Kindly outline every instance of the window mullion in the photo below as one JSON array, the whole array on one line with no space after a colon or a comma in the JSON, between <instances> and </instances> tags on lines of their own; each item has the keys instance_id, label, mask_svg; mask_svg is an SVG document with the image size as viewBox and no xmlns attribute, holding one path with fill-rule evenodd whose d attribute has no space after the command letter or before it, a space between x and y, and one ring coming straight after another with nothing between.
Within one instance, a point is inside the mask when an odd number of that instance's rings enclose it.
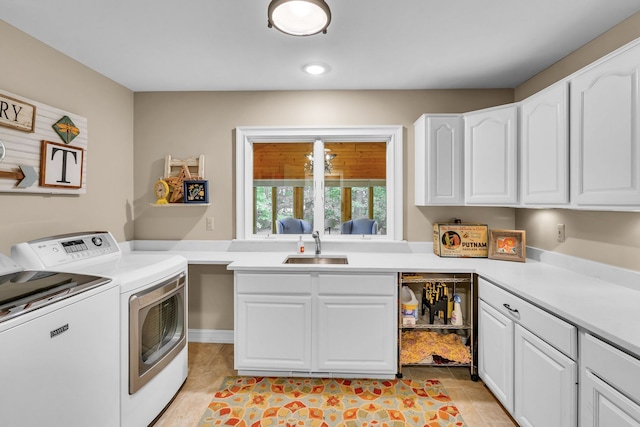
<instances>
[{"instance_id":1,"label":"window mullion","mask_svg":"<svg viewBox=\"0 0 640 427\"><path fill-rule=\"evenodd\" d=\"M325 197L324 166L324 141L320 139L317 139L314 144L314 213L314 230L317 230L322 236L324 233L324 201Z\"/></svg>"}]
</instances>

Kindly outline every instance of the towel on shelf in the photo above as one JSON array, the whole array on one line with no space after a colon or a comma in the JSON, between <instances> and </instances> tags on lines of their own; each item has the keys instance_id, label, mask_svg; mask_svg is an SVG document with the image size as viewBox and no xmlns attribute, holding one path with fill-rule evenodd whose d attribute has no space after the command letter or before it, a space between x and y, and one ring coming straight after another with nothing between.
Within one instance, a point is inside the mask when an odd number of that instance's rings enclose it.
<instances>
[{"instance_id":1,"label":"towel on shelf","mask_svg":"<svg viewBox=\"0 0 640 427\"><path fill-rule=\"evenodd\" d=\"M435 355L453 362L464 364L471 363L471 356L469 347L465 346L459 336L454 333L443 334L435 332L421 330L419 331L402 331L401 363L405 364L420 363L430 363Z\"/></svg>"}]
</instances>

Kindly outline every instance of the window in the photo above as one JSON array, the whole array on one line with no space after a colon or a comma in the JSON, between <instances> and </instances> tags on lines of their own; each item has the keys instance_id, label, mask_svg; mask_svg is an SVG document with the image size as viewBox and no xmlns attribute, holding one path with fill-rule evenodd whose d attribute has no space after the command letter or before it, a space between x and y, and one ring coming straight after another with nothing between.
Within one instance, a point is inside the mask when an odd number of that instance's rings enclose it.
<instances>
[{"instance_id":1,"label":"window","mask_svg":"<svg viewBox=\"0 0 640 427\"><path fill-rule=\"evenodd\" d=\"M236 129L237 179L237 239L268 237L290 238L316 230L328 238L347 238L402 239L402 127L342 128L262 128L244 127Z\"/></svg>"}]
</instances>

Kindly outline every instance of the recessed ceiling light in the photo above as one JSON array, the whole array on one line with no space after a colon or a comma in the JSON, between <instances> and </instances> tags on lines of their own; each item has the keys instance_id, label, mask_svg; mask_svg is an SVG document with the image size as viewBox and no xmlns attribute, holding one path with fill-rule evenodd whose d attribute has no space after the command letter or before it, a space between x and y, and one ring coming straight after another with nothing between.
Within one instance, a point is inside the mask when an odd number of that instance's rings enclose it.
<instances>
[{"instance_id":1,"label":"recessed ceiling light","mask_svg":"<svg viewBox=\"0 0 640 427\"><path fill-rule=\"evenodd\" d=\"M306 73L313 75L319 75L324 74L329 71L329 67L325 64L317 63L312 63L304 66L303 69Z\"/></svg>"}]
</instances>

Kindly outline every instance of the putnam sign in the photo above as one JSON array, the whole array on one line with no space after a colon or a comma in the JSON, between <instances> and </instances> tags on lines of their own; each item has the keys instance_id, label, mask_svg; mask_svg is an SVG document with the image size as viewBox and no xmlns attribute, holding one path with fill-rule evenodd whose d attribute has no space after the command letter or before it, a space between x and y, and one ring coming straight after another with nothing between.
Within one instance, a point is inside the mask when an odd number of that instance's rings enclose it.
<instances>
[{"instance_id":1,"label":"putnam sign","mask_svg":"<svg viewBox=\"0 0 640 427\"><path fill-rule=\"evenodd\" d=\"M2 94L0 94L0 125L25 132L34 132L36 107L32 105Z\"/></svg>"}]
</instances>

